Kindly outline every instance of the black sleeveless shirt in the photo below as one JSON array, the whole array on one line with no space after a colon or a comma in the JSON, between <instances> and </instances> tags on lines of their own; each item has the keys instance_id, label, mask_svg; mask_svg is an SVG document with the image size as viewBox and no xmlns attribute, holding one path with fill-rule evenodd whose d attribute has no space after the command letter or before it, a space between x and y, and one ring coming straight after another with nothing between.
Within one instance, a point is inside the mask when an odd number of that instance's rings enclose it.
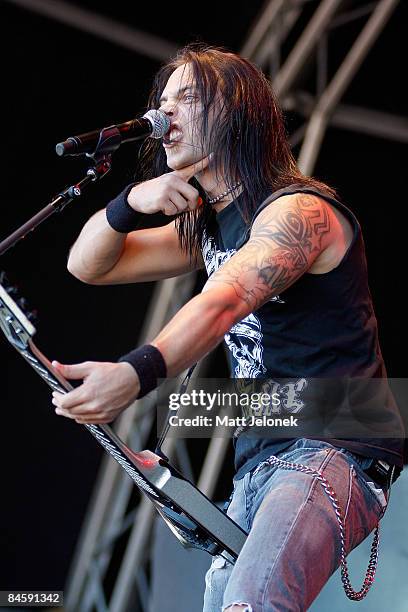
<instances>
[{"instance_id":1,"label":"black sleeveless shirt","mask_svg":"<svg viewBox=\"0 0 408 612\"><path fill-rule=\"evenodd\" d=\"M316 189L299 184L294 184L271 194L258 208L252 220L267 206L283 195L303 193L319 196L343 213L353 227L353 238L341 261L334 269L322 274L304 273L293 285L233 326L225 336L232 378L267 378L298 379L302 377L350 377L385 378L386 372L378 339L377 324L368 283L365 251L361 228L354 214L341 202ZM246 225L240 212L242 194L216 215L216 227L213 234L204 235L202 247L203 258L209 276L233 255L250 237L251 226ZM327 440L332 444L369 457L381 458L392 464L403 466L403 425L394 401L383 408L391 413L386 415L396 426L402 437L337 439ZM234 437L236 478L241 478L259 462L291 445L296 438L253 437L247 428Z\"/></svg>"}]
</instances>

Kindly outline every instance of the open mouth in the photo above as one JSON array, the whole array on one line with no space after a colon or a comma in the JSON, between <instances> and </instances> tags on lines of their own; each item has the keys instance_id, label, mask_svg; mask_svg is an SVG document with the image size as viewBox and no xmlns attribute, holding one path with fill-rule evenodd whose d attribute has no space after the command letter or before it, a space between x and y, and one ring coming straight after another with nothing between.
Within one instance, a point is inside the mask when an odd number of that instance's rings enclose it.
<instances>
[{"instance_id":1,"label":"open mouth","mask_svg":"<svg viewBox=\"0 0 408 612\"><path fill-rule=\"evenodd\" d=\"M182 134L179 130L171 130L170 132L163 137L163 144L168 146L176 143L180 141Z\"/></svg>"}]
</instances>

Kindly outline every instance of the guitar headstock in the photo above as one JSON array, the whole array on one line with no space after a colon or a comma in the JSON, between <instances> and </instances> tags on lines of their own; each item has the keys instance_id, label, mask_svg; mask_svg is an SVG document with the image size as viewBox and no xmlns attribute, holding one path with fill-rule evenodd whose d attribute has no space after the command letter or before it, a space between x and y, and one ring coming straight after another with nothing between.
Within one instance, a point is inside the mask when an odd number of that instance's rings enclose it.
<instances>
[{"instance_id":1,"label":"guitar headstock","mask_svg":"<svg viewBox=\"0 0 408 612\"><path fill-rule=\"evenodd\" d=\"M35 334L36 330L32 322L36 319L36 312L28 312L27 301L23 298L18 296L18 292L16 288L10 284L4 272L0 272L0 327L10 342L18 348L25 348L30 338Z\"/></svg>"}]
</instances>

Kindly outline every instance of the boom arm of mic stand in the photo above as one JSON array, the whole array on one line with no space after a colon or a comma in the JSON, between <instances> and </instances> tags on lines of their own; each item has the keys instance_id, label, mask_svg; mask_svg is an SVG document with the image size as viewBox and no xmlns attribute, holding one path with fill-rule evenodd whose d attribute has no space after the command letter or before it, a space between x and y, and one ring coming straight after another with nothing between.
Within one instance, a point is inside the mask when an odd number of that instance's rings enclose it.
<instances>
[{"instance_id":1,"label":"boom arm of mic stand","mask_svg":"<svg viewBox=\"0 0 408 612\"><path fill-rule=\"evenodd\" d=\"M101 178L111 170L111 154L120 146L121 138L119 130L114 126L109 128L105 128L101 131L99 141L95 150L92 154L86 154L95 164L88 169L86 176L77 183L68 187L58 194L56 198L0 243L0 256L22 239L55 212L60 212L68 203L81 196L84 189Z\"/></svg>"}]
</instances>

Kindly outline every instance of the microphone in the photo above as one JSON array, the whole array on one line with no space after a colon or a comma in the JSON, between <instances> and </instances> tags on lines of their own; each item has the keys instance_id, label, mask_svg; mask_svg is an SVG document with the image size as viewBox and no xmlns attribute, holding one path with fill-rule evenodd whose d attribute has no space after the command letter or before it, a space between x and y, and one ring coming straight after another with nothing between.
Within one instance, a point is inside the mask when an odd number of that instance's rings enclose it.
<instances>
[{"instance_id":1,"label":"microphone","mask_svg":"<svg viewBox=\"0 0 408 612\"><path fill-rule=\"evenodd\" d=\"M151 109L144 114L141 118L137 118L121 124L110 126L104 129L114 128L120 138L120 144L126 142L130 142L148 137L159 139L167 133L170 127L170 121L166 114L159 110ZM57 144L55 148L57 155L61 156L72 155L77 155L94 152L99 141L102 129L70 137L66 140Z\"/></svg>"}]
</instances>

